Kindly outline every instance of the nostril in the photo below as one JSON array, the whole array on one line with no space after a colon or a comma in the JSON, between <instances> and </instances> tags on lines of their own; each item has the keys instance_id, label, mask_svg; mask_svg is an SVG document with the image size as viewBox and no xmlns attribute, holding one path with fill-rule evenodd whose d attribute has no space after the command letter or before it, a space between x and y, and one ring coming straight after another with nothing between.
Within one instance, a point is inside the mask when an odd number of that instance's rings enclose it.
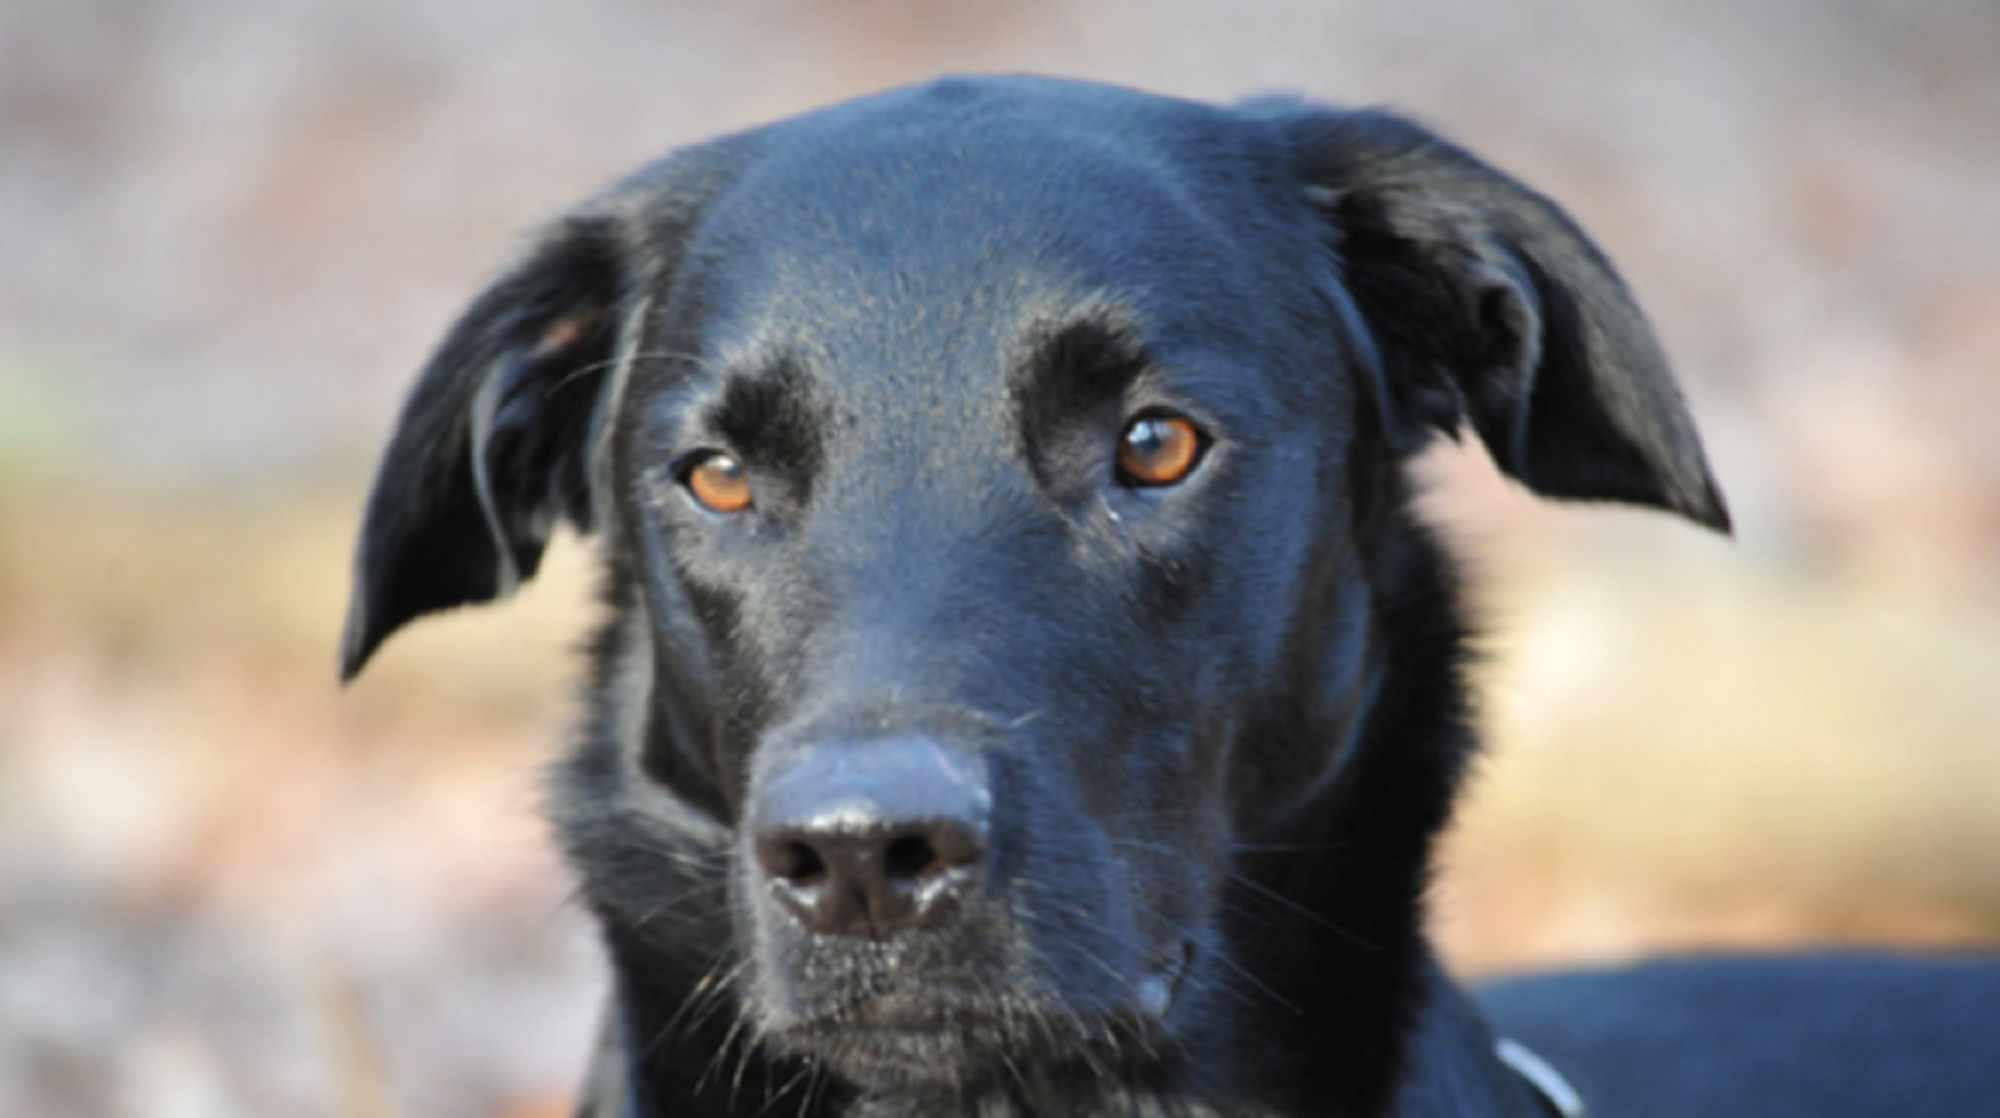
<instances>
[{"instance_id":1,"label":"nostril","mask_svg":"<svg viewBox=\"0 0 2000 1118\"><path fill-rule=\"evenodd\" d=\"M829 872L828 866L819 851L804 841L773 838L758 844L758 861L767 875L795 886L810 886L824 882Z\"/></svg>"},{"instance_id":2,"label":"nostril","mask_svg":"<svg viewBox=\"0 0 2000 1118\"><path fill-rule=\"evenodd\" d=\"M947 876L960 876L973 869L984 859L985 843L982 828L951 822L929 824L917 831L904 833L891 838L881 850L884 873L889 881L903 885L927 883Z\"/></svg>"},{"instance_id":3,"label":"nostril","mask_svg":"<svg viewBox=\"0 0 2000 1118\"><path fill-rule=\"evenodd\" d=\"M780 875L793 884L806 885L817 883L827 875L827 868L822 856L812 847L800 841L787 844L785 863Z\"/></svg>"},{"instance_id":4,"label":"nostril","mask_svg":"<svg viewBox=\"0 0 2000 1118\"><path fill-rule=\"evenodd\" d=\"M907 881L932 876L946 869L930 841L921 835L908 835L892 840L884 852L885 870L892 881Z\"/></svg>"}]
</instances>

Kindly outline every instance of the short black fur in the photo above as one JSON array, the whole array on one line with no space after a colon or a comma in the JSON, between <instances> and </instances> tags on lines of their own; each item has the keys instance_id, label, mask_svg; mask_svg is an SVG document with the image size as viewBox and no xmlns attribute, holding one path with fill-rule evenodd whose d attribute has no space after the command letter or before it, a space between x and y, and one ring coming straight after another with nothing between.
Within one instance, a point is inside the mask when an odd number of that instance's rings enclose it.
<instances>
[{"instance_id":1,"label":"short black fur","mask_svg":"<svg viewBox=\"0 0 2000 1118\"><path fill-rule=\"evenodd\" d=\"M1431 435L1472 426L1501 467L1538 493L1650 505L1723 529L1728 518L1658 344L1608 261L1554 205L1407 120L1275 99L1224 109L1094 85L1027 79L952 79L855 102L688 149L562 218L454 326L413 392L368 504L343 671L351 676L388 634L422 613L498 596L532 573L554 519L597 535L606 586L577 741L553 778L549 810L605 943L615 982L609 1021L581 1113L624 1116L1171 1115L1536 1118L1545 1104L1503 1061L1477 1008L1441 972L1423 931L1432 850L1474 749L1463 668L1468 643L1452 565L1412 512L1402 464ZM1134 420L1164 415L1194 427L1204 453L1171 484L1137 485L1115 465L1120 437ZM755 499L734 513L695 501L677 464L717 451L744 462ZM1494 1003L1538 1043L1581 1052L1560 1026Z\"/></svg>"}]
</instances>

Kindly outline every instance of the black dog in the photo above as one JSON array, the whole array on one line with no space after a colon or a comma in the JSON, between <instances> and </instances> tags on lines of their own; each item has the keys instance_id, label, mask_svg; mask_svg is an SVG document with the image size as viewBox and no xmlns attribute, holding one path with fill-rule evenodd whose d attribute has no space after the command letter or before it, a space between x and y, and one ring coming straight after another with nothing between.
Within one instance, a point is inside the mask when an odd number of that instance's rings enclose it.
<instances>
[{"instance_id":1,"label":"black dog","mask_svg":"<svg viewBox=\"0 0 2000 1118\"><path fill-rule=\"evenodd\" d=\"M553 813L615 968L615 1009L589 1112L608 1115L1539 1115L1565 1102L1562 1081L1494 1035L1436 966L1421 927L1429 856L1470 752L1452 567L1409 513L1402 462L1431 436L1470 424L1502 468L1540 494L1652 505L1725 531L1729 521L1659 347L1612 267L1557 207L1446 142L1396 117L1271 99L1223 109L1071 82L948 80L783 122L677 153L556 221L453 327L410 397L369 504L342 667L350 677L393 630L426 612L502 596L531 575L556 521L600 537L609 615L594 648L587 724L554 784ZM1530 1040L1585 1060L1608 1027L1561 1032L1569 1004L1613 1005L1586 978L1508 991Z\"/></svg>"}]
</instances>

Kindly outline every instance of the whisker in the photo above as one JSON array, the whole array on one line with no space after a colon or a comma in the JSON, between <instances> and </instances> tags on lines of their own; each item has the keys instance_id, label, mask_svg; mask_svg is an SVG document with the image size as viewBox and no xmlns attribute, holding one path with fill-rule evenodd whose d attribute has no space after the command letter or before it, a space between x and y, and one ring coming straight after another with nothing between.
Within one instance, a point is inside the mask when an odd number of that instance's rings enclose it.
<instances>
[{"instance_id":1,"label":"whisker","mask_svg":"<svg viewBox=\"0 0 2000 1118\"><path fill-rule=\"evenodd\" d=\"M753 1114L762 1115L766 1113L802 1082L806 1082L814 1073L814 1066L809 1062L802 1061L800 1069L781 1085L773 1087L767 1080L766 1089L766 1097L763 1105Z\"/></svg>"},{"instance_id":2,"label":"whisker","mask_svg":"<svg viewBox=\"0 0 2000 1118\"><path fill-rule=\"evenodd\" d=\"M667 351L643 351L636 353L619 355L585 364L567 372L546 390L545 397L552 397L573 383L601 372L615 368L626 361L638 362L643 360L664 361L675 361L698 365L702 360L701 356Z\"/></svg>"},{"instance_id":3,"label":"whisker","mask_svg":"<svg viewBox=\"0 0 2000 1118\"><path fill-rule=\"evenodd\" d=\"M1379 952L1382 948L1358 934L1335 923L1318 913L1240 873L1232 872L1228 875L1231 880L1263 898L1369 951Z\"/></svg>"},{"instance_id":4,"label":"whisker","mask_svg":"<svg viewBox=\"0 0 2000 1118\"><path fill-rule=\"evenodd\" d=\"M654 1037L639 1050L638 1059L642 1061L651 1056L674 1036L679 1025L706 1002L719 1001L720 992L730 984L743 965L739 963L718 979L716 968L720 966L730 949L726 947L715 953L691 992L658 1031ZM698 1029L713 1012L712 1008L690 1023L689 1033Z\"/></svg>"},{"instance_id":5,"label":"whisker","mask_svg":"<svg viewBox=\"0 0 2000 1118\"><path fill-rule=\"evenodd\" d=\"M1230 844L1233 851L1241 853L1325 853L1349 849L1352 843L1296 844L1267 844L1238 842Z\"/></svg>"},{"instance_id":6,"label":"whisker","mask_svg":"<svg viewBox=\"0 0 2000 1118\"><path fill-rule=\"evenodd\" d=\"M1303 1016L1305 1011L1296 1004L1285 998L1224 952L1213 952L1210 956L1223 966L1281 1006L1296 1015Z\"/></svg>"},{"instance_id":7,"label":"whisker","mask_svg":"<svg viewBox=\"0 0 2000 1118\"><path fill-rule=\"evenodd\" d=\"M699 1094L706 1086L714 1074L722 1069L728 1061L731 1049L745 1025L744 1017L739 1016L714 1051L692 1089L692 1093ZM732 1094L731 1108L734 1109L734 1098Z\"/></svg>"},{"instance_id":8,"label":"whisker","mask_svg":"<svg viewBox=\"0 0 2000 1118\"><path fill-rule=\"evenodd\" d=\"M635 933L643 929L656 918L666 913L683 902L702 894L710 892L714 887L709 884L701 884L671 895L652 906L635 919L631 930Z\"/></svg>"}]
</instances>

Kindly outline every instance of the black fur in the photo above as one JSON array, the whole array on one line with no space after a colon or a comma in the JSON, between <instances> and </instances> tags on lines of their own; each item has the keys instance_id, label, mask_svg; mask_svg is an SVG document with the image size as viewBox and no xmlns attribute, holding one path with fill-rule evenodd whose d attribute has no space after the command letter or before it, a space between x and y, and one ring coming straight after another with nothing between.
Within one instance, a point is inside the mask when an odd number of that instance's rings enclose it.
<instances>
[{"instance_id":1,"label":"black fur","mask_svg":"<svg viewBox=\"0 0 2000 1118\"><path fill-rule=\"evenodd\" d=\"M593 647L586 723L554 782L551 811L611 956L616 1004L585 1109L600 1115L1538 1115L1540 1103L1497 1059L1481 1018L1436 967L1422 930L1431 849L1472 750L1461 665L1466 641L1450 563L1410 513L1401 462L1432 433L1471 425L1504 469L1541 494L1649 504L1725 530L1728 518L1660 349L1612 267L1555 206L1412 123L1274 99L1225 109L1070 82L947 79L793 119L679 153L559 220L465 314L419 379L370 499L342 668L351 676L390 632L425 612L499 595L530 574L557 518L601 539L607 620ZM968 773L977 875L919 928L813 931L783 904L751 841L774 785L831 757L857 766L882 742L915 742ZM1146 488L1116 465L1126 425L1162 415L1193 423L1204 455L1179 484ZM711 512L688 489L691 473L717 451L742 464L755 497L748 511Z\"/></svg>"}]
</instances>

